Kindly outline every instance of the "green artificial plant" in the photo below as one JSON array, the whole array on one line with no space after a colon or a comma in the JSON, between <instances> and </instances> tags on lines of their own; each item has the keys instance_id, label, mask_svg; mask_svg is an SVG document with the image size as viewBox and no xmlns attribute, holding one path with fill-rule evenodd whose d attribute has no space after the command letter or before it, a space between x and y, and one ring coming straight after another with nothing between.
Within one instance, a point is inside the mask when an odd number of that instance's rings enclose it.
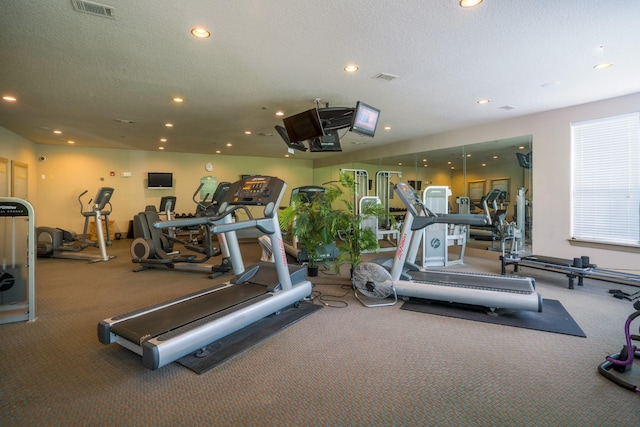
<instances>
[{"instance_id":1,"label":"green artificial plant","mask_svg":"<svg viewBox=\"0 0 640 427\"><path fill-rule=\"evenodd\" d=\"M355 177L352 174L341 172L339 179L341 185L348 193L348 198L339 200L344 204L344 209L340 211L338 222L338 230L339 241L338 248L340 252L336 265L336 269L339 270L340 266L345 263L350 263L352 273L362 261L361 257L363 253L372 252L378 252L379 246L377 232L368 228L363 228L363 222L368 218L377 217L379 221L387 219L394 225L395 219L386 212L385 208L380 204L367 203L362 206L358 213L354 204L356 189Z\"/></svg>"},{"instance_id":2,"label":"green artificial plant","mask_svg":"<svg viewBox=\"0 0 640 427\"><path fill-rule=\"evenodd\" d=\"M307 251L309 260L308 267L317 267L325 246L334 242L337 234L337 226L340 213L333 208L334 201L343 194L341 189L334 185L329 185L324 192L318 192L309 201L299 194L295 196L290 205L279 213L279 219L281 228L297 238L299 242Z\"/></svg>"}]
</instances>

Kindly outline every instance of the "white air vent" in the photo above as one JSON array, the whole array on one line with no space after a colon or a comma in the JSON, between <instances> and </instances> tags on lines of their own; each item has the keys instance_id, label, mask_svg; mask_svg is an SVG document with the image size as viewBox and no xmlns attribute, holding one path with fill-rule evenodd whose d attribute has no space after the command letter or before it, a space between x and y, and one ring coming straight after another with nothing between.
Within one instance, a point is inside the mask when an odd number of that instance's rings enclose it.
<instances>
[{"instance_id":1,"label":"white air vent","mask_svg":"<svg viewBox=\"0 0 640 427\"><path fill-rule=\"evenodd\" d=\"M386 73L381 73L373 77L376 79L385 80L387 81L391 81L397 78L398 78L398 76Z\"/></svg>"},{"instance_id":2,"label":"white air vent","mask_svg":"<svg viewBox=\"0 0 640 427\"><path fill-rule=\"evenodd\" d=\"M83 0L72 0L73 7L76 11L90 14L104 17L108 18L115 19L113 7L100 4Z\"/></svg>"},{"instance_id":3,"label":"white air vent","mask_svg":"<svg viewBox=\"0 0 640 427\"><path fill-rule=\"evenodd\" d=\"M515 106L509 105L504 105L506 106L499 107L499 109L510 110L512 110L516 108Z\"/></svg>"}]
</instances>

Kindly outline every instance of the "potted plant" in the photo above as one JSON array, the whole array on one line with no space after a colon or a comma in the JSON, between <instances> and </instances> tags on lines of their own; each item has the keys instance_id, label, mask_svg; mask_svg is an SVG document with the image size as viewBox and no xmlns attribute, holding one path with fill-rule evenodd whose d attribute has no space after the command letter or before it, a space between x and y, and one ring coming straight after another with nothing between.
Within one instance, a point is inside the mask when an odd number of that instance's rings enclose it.
<instances>
[{"instance_id":1,"label":"potted plant","mask_svg":"<svg viewBox=\"0 0 640 427\"><path fill-rule=\"evenodd\" d=\"M340 213L333 208L334 201L343 194L341 189L334 185L326 186L326 191L317 193L310 199L304 199L299 195L292 200L290 205L279 213L279 219L281 228L291 233L308 252L308 276L317 276L319 262L326 246L335 242L337 231L338 217Z\"/></svg>"},{"instance_id":2,"label":"potted plant","mask_svg":"<svg viewBox=\"0 0 640 427\"><path fill-rule=\"evenodd\" d=\"M356 212L356 207L354 204L354 197L356 184L353 175L341 172L339 178L341 186L348 191L349 195L348 199L341 199L345 207L338 216L338 230L339 241L338 248L340 252L336 266L336 270L339 270L341 265L349 262L351 270L351 275L362 261L361 257L363 253L379 251L379 246L377 232L368 228L363 228L363 223L368 218L376 216L380 222L385 219L389 220L390 224L395 224L395 218L389 215L381 204L363 204L359 212Z\"/></svg>"}]
</instances>

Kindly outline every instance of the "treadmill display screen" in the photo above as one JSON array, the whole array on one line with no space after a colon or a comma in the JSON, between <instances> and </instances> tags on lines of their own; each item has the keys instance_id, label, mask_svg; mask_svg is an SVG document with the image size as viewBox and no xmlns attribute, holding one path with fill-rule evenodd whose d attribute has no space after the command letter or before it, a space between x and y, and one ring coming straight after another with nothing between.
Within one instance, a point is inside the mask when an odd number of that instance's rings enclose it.
<instances>
[{"instance_id":1,"label":"treadmill display screen","mask_svg":"<svg viewBox=\"0 0 640 427\"><path fill-rule=\"evenodd\" d=\"M256 175L248 177L233 184L228 194L229 198L225 200L232 205L253 205L251 206L265 205L271 202L277 203L285 182L273 177Z\"/></svg>"}]
</instances>

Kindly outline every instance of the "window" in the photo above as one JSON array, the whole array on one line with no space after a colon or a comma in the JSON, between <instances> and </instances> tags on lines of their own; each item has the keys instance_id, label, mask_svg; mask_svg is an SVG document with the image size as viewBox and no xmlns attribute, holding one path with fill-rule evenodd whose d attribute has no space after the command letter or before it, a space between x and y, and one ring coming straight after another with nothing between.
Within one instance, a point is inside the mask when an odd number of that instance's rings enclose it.
<instances>
[{"instance_id":1,"label":"window","mask_svg":"<svg viewBox=\"0 0 640 427\"><path fill-rule=\"evenodd\" d=\"M640 112L571 124L573 157L572 174L572 237L579 240L626 245L640 245Z\"/></svg>"}]
</instances>

